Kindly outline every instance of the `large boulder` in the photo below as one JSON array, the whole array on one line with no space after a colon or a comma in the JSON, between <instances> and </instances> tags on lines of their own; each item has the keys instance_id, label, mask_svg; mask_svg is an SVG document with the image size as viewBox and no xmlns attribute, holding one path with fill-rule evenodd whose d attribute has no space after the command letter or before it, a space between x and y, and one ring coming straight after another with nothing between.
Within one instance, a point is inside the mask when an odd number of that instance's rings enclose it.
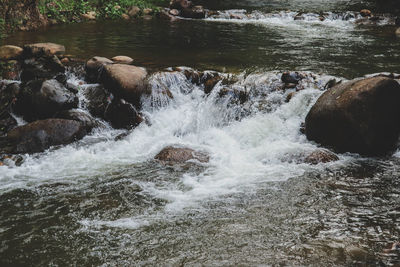
<instances>
[{"instance_id":1,"label":"large boulder","mask_svg":"<svg viewBox=\"0 0 400 267\"><path fill-rule=\"evenodd\" d=\"M67 144L80 139L87 134L87 128L78 122L73 120L55 119L48 119L46 120L41 120L22 126L17 127L10 131L4 139L0 141L0 152L13 154L24 153L31 153L42 152L52 146Z\"/></svg>"},{"instance_id":2,"label":"large boulder","mask_svg":"<svg viewBox=\"0 0 400 267\"><path fill-rule=\"evenodd\" d=\"M143 119L137 111L132 104L128 103L122 99L118 99L114 98L112 102L106 108L104 116L106 120L110 122L113 128L122 129L130 129L135 127L141 123Z\"/></svg>"},{"instance_id":3,"label":"large boulder","mask_svg":"<svg viewBox=\"0 0 400 267\"><path fill-rule=\"evenodd\" d=\"M155 157L155 159L167 164L177 164L184 163L190 160L194 160L198 161L202 163L206 163L209 162L209 156L203 152L199 152L189 148L181 147L168 146L159 152Z\"/></svg>"},{"instance_id":4,"label":"large boulder","mask_svg":"<svg viewBox=\"0 0 400 267\"><path fill-rule=\"evenodd\" d=\"M99 80L100 74L105 65L113 64L114 62L108 58L95 56L86 62L85 66L86 80L89 82L98 82Z\"/></svg>"},{"instance_id":5,"label":"large boulder","mask_svg":"<svg viewBox=\"0 0 400 267\"><path fill-rule=\"evenodd\" d=\"M45 81L36 80L26 83L21 90L21 92L15 106L15 111L19 114L23 116L25 120L30 121L40 119L51 118L58 112L78 107L79 98L65 88L61 83L54 79Z\"/></svg>"},{"instance_id":6,"label":"large boulder","mask_svg":"<svg viewBox=\"0 0 400 267\"><path fill-rule=\"evenodd\" d=\"M65 47L62 45L57 44L53 43L38 43L34 44L29 44L24 46L24 56L26 57L30 57L44 54L51 55L62 56L65 52Z\"/></svg>"},{"instance_id":7,"label":"large boulder","mask_svg":"<svg viewBox=\"0 0 400 267\"><path fill-rule=\"evenodd\" d=\"M34 57L27 58L23 61L21 66L22 70L21 75L21 80L26 82L37 79L51 79L58 75L64 75L65 69L64 65L60 61L57 56L42 54Z\"/></svg>"},{"instance_id":8,"label":"large boulder","mask_svg":"<svg viewBox=\"0 0 400 267\"><path fill-rule=\"evenodd\" d=\"M0 60L9 60L18 59L21 57L23 50L21 47L10 45L0 46Z\"/></svg>"},{"instance_id":9,"label":"large boulder","mask_svg":"<svg viewBox=\"0 0 400 267\"><path fill-rule=\"evenodd\" d=\"M106 65L103 70L101 74L101 81L107 90L119 97L124 99L131 103L136 107L140 107L140 101L143 94L147 92L147 79L146 81L147 71L143 68L130 65L118 64L111 65Z\"/></svg>"},{"instance_id":10,"label":"large boulder","mask_svg":"<svg viewBox=\"0 0 400 267\"><path fill-rule=\"evenodd\" d=\"M333 148L339 152L353 152L368 155L380 155L385 154L393 150L397 143L400 131L400 87L399 83L392 79L383 77L373 77L371 78L354 80L336 85L327 91L319 98L306 117L306 134L308 139Z\"/></svg>"}]
</instances>

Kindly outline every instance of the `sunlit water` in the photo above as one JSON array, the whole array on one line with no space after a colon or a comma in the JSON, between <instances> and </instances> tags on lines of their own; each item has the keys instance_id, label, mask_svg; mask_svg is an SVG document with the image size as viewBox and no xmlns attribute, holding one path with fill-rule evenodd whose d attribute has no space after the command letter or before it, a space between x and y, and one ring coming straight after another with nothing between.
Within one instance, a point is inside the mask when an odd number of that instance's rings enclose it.
<instances>
[{"instance_id":1,"label":"sunlit water","mask_svg":"<svg viewBox=\"0 0 400 267\"><path fill-rule=\"evenodd\" d=\"M400 43L393 34L394 27L388 19L383 25L359 26L354 21L358 18L342 19L348 10L354 10L354 6L342 1L317 1L318 5L311 8L312 1L244 1L233 6L249 10L224 11L203 21L184 20L169 24L160 20L72 25L56 27L39 33L18 33L3 42L21 44L26 42L49 41L66 44L69 53L82 58L98 55L111 57L121 53L134 57L138 65L146 66L154 72L149 81L154 90L152 96L143 98L143 112L147 120L121 140L115 141L122 131L112 129L106 124L79 142L27 157L21 167L0 167L0 261L2 266L29 265L65 266L200 265L210 266L233 265L345 266L362 265L391 265L399 263L399 251L386 251L400 236L400 211L399 152L390 157L382 159L363 158L357 155L340 154L337 162L312 166L297 162L296 158L317 148L317 144L308 141L299 129L307 113L330 78L345 79L381 71L395 71L399 69L398 56ZM248 91L249 101L240 105L233 94L222 97L217 93L224 85L219 83L209 96L204 94L202 86L193 85L181 72L154 71L180 65L236 73L237 81L227 87ZM169 145L181 145L210 154L210 162L165 166L153 159L160 150ZM303 89L288 104L285 99L290 91L276 90L283 69L312 71L302 85ZM305 21L294 21L296 3L307 12ZM329 11L326 21L319 21L314 9ZM81 109L85 110L84 92L89 85L84 84L80 90ZM174 99L168 99L157 91L164 88L171 90ZM77 84L82 80L71 73L70 82ZM230 18L232 14L247 14L245 19Z\"/></svg>"}]
</instances>

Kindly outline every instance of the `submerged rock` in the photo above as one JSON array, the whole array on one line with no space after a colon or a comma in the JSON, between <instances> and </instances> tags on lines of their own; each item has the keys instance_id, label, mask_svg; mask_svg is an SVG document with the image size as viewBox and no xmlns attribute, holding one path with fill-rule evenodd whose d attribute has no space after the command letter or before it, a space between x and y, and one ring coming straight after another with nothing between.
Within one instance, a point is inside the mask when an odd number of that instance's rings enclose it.
<instances>
[{"instance_id":1,"label":"submerged rock","mask_svg":"<svg viewBox=\"0 0 400 267\"><path fill-rule=\"evenodd\" d=\"M99 80L100 74L105 65L113 64L114 62L108 58L95 56L86 62L85 67L85 76L87 81L90 82L98 82Z\"/></svg>"},{"instance_id":2,"label":"submerged rock","mask_svg":"<svg viewBox=\"0 0 400 267\"><path fill-rule=\"evenodd\" d=\"M306 134L308 139L333 148L340 152L352 152L369 155L381 155L392 151L396 146L400 131L400 85L395 80L383 77L375 77L359 80L354 80L336 85L327 91L322 95L311 109L306 118Z\"/></svg>"},{"instance_id":3,"label":"submerged rock","mask_svg":"<svg viewBox=\"0 0 400 267\"><path fill-rule=\"evenodd\" d=\"M315 165L321 163L326 163L335 161L339 160L338 156L334 153L326 149L317 149L305 157L304 162L306 163Z\"/></svg>"},{"instance_id":4,"label":"submerged rock","mask_svg":"<svg viewBox=\"0 0 400 267\"><path fill-rule=\"evenodd\" d=\"M135 127L141 123L143 119L139 114L132 104L128 103L122 99L114 99L107 107L104 116L106 120L110 122L113 128L122 129L122 128L126 129L130 129Z\"/></svg>"},{"instance_id":5,"label":"submerged rock","mask_svg":"<svg viewBox=\"0 0 400 267\"><path fill-rule=\"evenodd\" d=\"M23 52L23 50L21 47L10 45L6 45L4 46L0 46L0 60L8 60L19 59L21 56Z\"/></svg>"},{"instance_id":6,"label":"submerged rock","mask_svg":"<svg viewBox=\"0 0 400 267\"><path fill-rule=\"evenodd\" d=\"M41 120L22 126L15 128L8 133L4 140L0 141L0 151L4 153L16 154L21 153L31 153L42 152L52 146L67 144L80 139L88 133L87 128L77 121L60 119L49 119L45 120Z\"/></svg>"},{"instance_id":7,"label":"submerged rock","mask_svg":"<svg viewBox=\"0 0 400 267\"><path fill-rule=\"evenodd\" d=\"M190 160L196 160L200 162L205 163L209 162L209 156L205 153L196 151L192 149L183 147L178 147L168 146L158 153L155 157L155 159L159 160L167 164L175 164L184 163Z\"/></svg>"},{"instance_id":8,"label":"submerged rock","mask_svg":"<svg viewBox=\"0 0 400 267\"><path fill-rule=\"evenodd\" d=\"M30 121L40 119L51 118L58 112L77 107L79 101L77 96L76 96L63 86L59 81L54 79L45 81L37 80L29 82L23 85L21 92L15 106L15 111L19 114L23 116L25 120Z\"/></svg>"},{"instance_id":9,"label":"submerged rock","mask_svg":"<svg viewBox=\"0 0 400 267\"><path fill-rule=\"evenodd\" d=\"M141 97L143 94L147 92L147 83L146 79L147 75L147 71L143 68L138 67L130 65L116 64L111 65L106 65L103 70L101 74L101 81L105 87L107 89L112 93L126 100L131 103L136 107L140 107Z\"/></svg>"}]
</instances>

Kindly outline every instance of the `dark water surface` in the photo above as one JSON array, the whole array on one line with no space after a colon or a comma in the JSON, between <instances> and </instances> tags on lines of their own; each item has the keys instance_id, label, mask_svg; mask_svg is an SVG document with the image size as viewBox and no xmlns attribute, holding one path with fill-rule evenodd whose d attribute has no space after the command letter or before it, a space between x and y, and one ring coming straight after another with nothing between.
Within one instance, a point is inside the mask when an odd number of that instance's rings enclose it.
<instances>
[{"instance_id":1,"label":"dark water surface","mask_svg":"<svg viewBox=\"0 0 400 267\"><path fill-rule=\"evenodd\" d=\"M245 8L248 12L245 19L231 19L231 13L242 15L244 11L220 12L218 16L205 20L182 20L171 23L158 19L127 22L102 22L55 26L39 32L13 34L1 43L21 45L33 42L54 42L64 44L68 53L84 60L96 55L103 56L127 55L134 58L137 64L154 70L183 65L203 70L212 69L239 74L232 88L249 90L250 99L244 107L238 107L229 96L222 98L216 94L204 95L203 88L190 83L182 73L156 73L149 79L154 88L168 88L175 98L167 101L162 95L151 95L159 100L157 104L144 99L143 112L151 123L141 125L121 140L114 140L121 132L107 127L98 130L78 143L27 157L21 167L0 166L0 266L400 266L400 250L389 249L400 240L400 151L387 158L363 158L357 155L340 154L338 162L314 166L292 162L297 155L315 150L319 146L308 141L298 130L308 111L321 93L321 89L332 76L350 78L383 71L400 72L400 40L395 37L391 14L379 25L359 26L353 17L344 17L363 7L383 9L368 1L287 0L283 1L203 1L205 5L215 9ZM165 166L152 159L162 148L175 144L210 153L210 163L178 166ZM273 87L280 81L280 70L305 70L313 72L313 78L288 104L285 100L288 93ZM69 72L69 82L82 86L79 95L83 110L85 99L82 93L90 86ZM296 21L292 18L298 13L287 10L306 11L305 21ZM321 22L318 18L320 12L326 12L327 19Z\"/></svg>"}]
</instances>

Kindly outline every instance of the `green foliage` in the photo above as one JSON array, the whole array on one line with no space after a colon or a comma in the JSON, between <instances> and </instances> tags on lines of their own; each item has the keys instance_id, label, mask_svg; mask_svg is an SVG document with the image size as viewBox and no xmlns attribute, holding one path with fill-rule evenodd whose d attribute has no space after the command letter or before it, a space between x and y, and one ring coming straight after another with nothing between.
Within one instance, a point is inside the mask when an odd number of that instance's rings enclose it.
<instances>
[{"instance_id":1,"label":"green foliage","mask_svg":"<svg viewBox=\"0 0 400 267\"><path fill-rule=\"evenodd\" d=\"M156 11L159 11L158 5L164 5L168 3L168 0L40 0L39 5L39 9L41 13L46 15L48 18L55 19L62 22L74 21L79 20L79 16L90 11L95 11L101 19L102 18L116 19L121 18L122 14L127 13L130 7L137 6L142 9L147 8L151 8Z\"/></svg>"},{"instance_id":2,"label":"green foliage","mask_svg":"<svg viewBox=\"0 0 400 267\"><path fill-rule=\"evenodd\" d=\"M5 35L5 23L4 19L0 18L0 39L4 37Z\"/></svg>"}]
</instances>

